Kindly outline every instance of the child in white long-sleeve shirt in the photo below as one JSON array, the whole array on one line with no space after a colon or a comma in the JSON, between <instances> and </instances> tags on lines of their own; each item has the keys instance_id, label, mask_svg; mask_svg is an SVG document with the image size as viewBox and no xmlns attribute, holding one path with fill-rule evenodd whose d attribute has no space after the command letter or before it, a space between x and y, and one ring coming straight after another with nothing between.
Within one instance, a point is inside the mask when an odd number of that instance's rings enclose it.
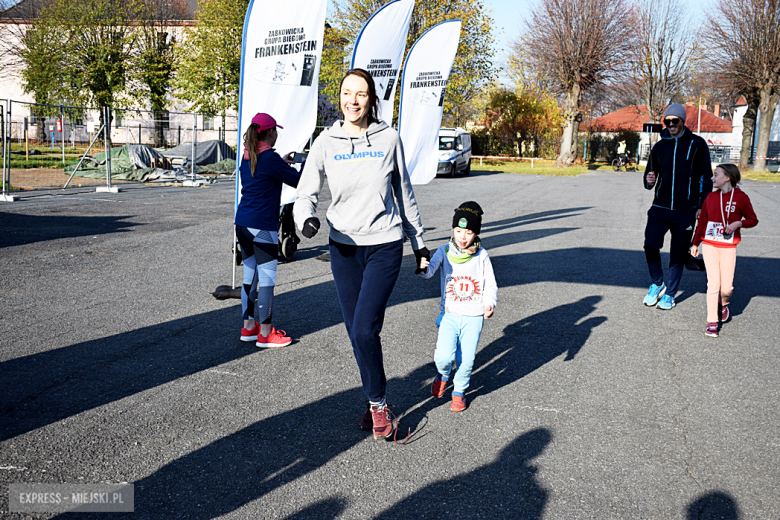
<instances>
[{"instance_id":1,"label":"child in white long-sleeve shirt","mask_svg":"<svg viewBox=\"0 0 780 520\"><path fill-rule=\"evenodd\" d=\"M482 210L476 202L470 201L462 204L456 209L453 219L453 236L448 243L439 247L429 262L424 259L419 266L424 269L420 276L430 279L441 266L441 312L436 321L439 331L434 359L438 372L431 388L432 396L441 398L452 373L453 360L457 368L453 380L454 384L451 410L457 412L465 410L466 404L464 395L469 383L484 319L492 317L497 301L497 287L490 259L486 250L480 246L479 233L481 229Z\"/></svg>"}]
</instances>

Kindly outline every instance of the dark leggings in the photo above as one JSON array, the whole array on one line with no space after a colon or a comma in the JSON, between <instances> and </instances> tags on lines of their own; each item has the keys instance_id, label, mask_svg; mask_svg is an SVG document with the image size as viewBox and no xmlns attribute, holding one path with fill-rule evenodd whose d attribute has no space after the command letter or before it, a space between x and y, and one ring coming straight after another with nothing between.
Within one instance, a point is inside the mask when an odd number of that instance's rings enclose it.
<instances>
[{"instance_id":1,"label":"dark leggings","mask_svg":"<svg viewBox=\"0 0 780 520\"><path fill-rule=\"evenodd\" d=\"M386 383L380 334L383 324L387 303L399 274L403 253L403 240L372 246L352 246L330 241L331 267L347 331L360 372L364 393L370 402L379 403L383 401L386 389Z\"/></svg>"},{"instance_id":2,"label":"dark leggings","mask_svg":"<svg viewBox=\"0 0 780 520\"><path fill-rule=\"evenodd\" d=\"M261 323L271 323L274 290L276 279L278 247L276 231L259 230L242 226L236 226L236 235L241 247L243 270L243 280L241 296L242 302L242 316L243 320L257 319Z\"/></svg>"},{"instance_id":3,"label":"dark leggings","mask_svg":"<svg viewBox=\"0 0 780 520\"><path fill-rule=\"evenodd\" d=\"M677 211L669 210L652 206L648 212L648 218L645 233L644 250L652 283L660 286L664 281L660 250L663 245L665 234L671 230L671 237L670 256L666 294L674 297L679 285L684 267L687 252L690 248L695 220L696 209Z\"/></svg>"}]
</instances>

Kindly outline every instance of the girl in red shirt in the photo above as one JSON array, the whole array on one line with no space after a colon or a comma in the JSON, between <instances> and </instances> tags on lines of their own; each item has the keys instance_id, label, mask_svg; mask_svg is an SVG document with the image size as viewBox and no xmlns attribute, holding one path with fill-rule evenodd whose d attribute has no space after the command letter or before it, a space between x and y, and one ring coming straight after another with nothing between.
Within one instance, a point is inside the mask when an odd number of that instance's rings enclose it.
<instances>
[{"instance_id":1,"label":"girl in red shirt","mask_svg":"<svg viewBox=\"0 0 780 520\"><path fill-rule=\"evenodd\" d=\"M733 164L721 164L715 170L712 178L714 190L704 201L691 249L691 255L697 258L700 243L707 274L707 326L705 334L717 338L719 329L718 317L723 324L730 316L728 305L733 291L733 282L736 259L736 246L741 240L740 228L751 228L757 225L758 221L749 198L737 185L741 178L738 167ZM721 308L719 317L717 308L720 303Z\"/></svg>"}]
</instances>

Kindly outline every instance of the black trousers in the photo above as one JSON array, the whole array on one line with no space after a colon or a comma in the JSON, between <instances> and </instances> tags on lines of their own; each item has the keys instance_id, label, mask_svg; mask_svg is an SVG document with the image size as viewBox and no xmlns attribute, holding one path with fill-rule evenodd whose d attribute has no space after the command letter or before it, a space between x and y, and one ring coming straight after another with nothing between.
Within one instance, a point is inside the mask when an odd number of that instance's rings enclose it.
<instances>
[{"instance_id":1,"label":"black trousers","mask_svg":"<svg viewBox=\"0 0 780 520\"><path fill-rule=\"evenodd\" d=\"M684 267L687 252L690 248L696 216L697 208L677 211L652 206L648 212L648 218L645 230L644 248L648 267L652 283L659 286L664 283L663 271L660 253L667 232L671 232L670 260L669 264L666 294L674 297L678 289Z\"/></svg>"}]
</instances>

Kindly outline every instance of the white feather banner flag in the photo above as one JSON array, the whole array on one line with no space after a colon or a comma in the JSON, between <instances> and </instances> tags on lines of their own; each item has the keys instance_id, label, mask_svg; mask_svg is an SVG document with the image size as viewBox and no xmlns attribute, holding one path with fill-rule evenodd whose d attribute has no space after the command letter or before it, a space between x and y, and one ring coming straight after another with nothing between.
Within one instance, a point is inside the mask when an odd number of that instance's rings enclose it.
<instances>
[{"instance_id":1,"label":"white feather banner flag","mask_svg":"<svg viewBox=\"0 0 780 520\"><path fill-rule=\"evenodd\" d=\"M316 124L320 66L322 54L327 0L287 0L283 2L268 0L251 0L245 18L242 41L239 101L239 146L237 152L237 170L243 155L243 136L250 124L253 116L259 112L269 113L282 128L275 146L282 156L288 152L302 150L312 134ZM294 190L285 185L282 195L282 203L291 202L294 197ZM236 174L236 209L241 195L240 176Z\"/></svg>"},{"instance_id":2,"label":"white feather banner flag","mask_svg":"<svg viewBox=\"0 0 780 520\"><path fill-rule=\"evenodd\" d=\"M438 135L443 112L443 103L447 85L459 42L461 27L461 20L457 19L439 23L424 33L411 48L404 63L399 119L399 133L404 146L406 162L412 184L427 184L435 177L438 164Z\"/></svg>"},{"instance_id":3,"label":"white feather banner flag","mask_svg":"<svg viewBox=\"0 0 780 520\"><path fill-rule=\"evenodd\" d=\"M395 94L399 73L403 59L409 27L414 7L414 0L393 0L376 11L363 27L356 41L352 57L351 68L362 68L369 72L374 79L380 107L379 117L392 127Z\"/></svg>"}]
</instances>

